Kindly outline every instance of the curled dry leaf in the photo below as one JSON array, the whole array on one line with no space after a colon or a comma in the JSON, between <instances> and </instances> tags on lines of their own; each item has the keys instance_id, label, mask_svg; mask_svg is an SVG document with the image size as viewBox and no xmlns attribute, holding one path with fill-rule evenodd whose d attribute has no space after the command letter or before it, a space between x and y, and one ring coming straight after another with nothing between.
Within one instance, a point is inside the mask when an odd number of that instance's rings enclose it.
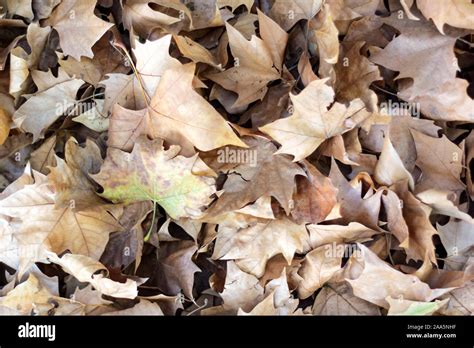
<instances>
[{"instance_id":1,"label":"curled dry leaf","mask_svg":"<svg viewBox=\"0 0 474 348\"><path fill-rule=\"evenodd\" d=\"M55 253L48 253L47 258L50 261L62 267L64 271L75 277L78 281L90 283L94 288L102 294L120 298L134 299L138 294L136 281L129 279L127 279L125 283L114 281L105 276L108 275L107 268L99 262L87 256L75 254L66 254L59 258Z\"/></svg>"}]
</instances>

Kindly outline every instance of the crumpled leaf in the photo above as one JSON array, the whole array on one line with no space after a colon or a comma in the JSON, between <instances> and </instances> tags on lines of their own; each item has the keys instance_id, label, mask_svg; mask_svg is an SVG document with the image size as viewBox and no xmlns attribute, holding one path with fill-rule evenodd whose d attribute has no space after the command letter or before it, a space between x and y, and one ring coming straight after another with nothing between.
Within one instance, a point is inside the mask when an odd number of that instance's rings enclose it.
<instances>
[{"instance_id":1,"label":"crumpled leaf","mask_svg":"<svg viewBox=\"0 0 474 348\"><path fill-rule=\"evenodd\" d=\"M431 289L428 285L419 280L416 276L402 273L392 268L388 264L381 260L371 251L365 246L358 244L362 257L360 261L353 253L348 264L349 271L354 270L356 274L350 274L350 278L345 278L353 290L355 296L385 308L389 308L389 302L385 299L389 296L393 298L399 298L400 295L403 299L414 301L429 302L454 289L448 288ZM363 267L361 271L359 267Z\"/></svg>"},{"instance_id":2,"label":"crumpled leaf","mask_svg":"<svg viewBox=\"0 0 474 348\"><path fill-rule=\"evenodd\" d=\"M59 258L55 253L48 253L47 258L50 261L62 267L64 271L74 276L79 282L88 282L98 291L105 295L121 298L125 298L134 299L138 293L136 281L129 279L124 283L117 282L107 278L108 273L106 267L99 262L89 257L82 255L70 254L66 254Z\"/></svg>"}]
</instances>

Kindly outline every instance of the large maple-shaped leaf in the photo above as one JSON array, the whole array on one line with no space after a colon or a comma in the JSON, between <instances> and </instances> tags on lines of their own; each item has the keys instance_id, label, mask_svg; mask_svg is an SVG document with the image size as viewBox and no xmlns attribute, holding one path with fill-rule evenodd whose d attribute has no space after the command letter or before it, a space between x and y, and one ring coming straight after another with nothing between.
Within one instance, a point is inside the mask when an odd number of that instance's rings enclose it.
<instances>
[{"instance_id":1,"label":"large maple-shaped leaf","mask_svg":"<svg viewBox=\"0 0 474 348\"><path fill-rule=\"evenodd\" d=\"M395 14L382 20L399 30L401 34L390 42L383 50L378 50L371 56L370 60L387 68L400 72L396 79L409 78L413 79L413 85L404 84L398 95L402 99L414 103L418 103L422 113L433 119L453 121L472 121L474 117L474 102L466 92L468 82L455 76L460 67L453 49L457 38L441 34L424 20L416 21L405 19L399 19Z\"/></svg>"},{"instance_id":2,"label":"large maple-shaped leaf","mask_svg":"<svg viewBox=\"0 0 474 348\"><path fill-rule=\"evenodd\" d=\"M269 82L280 78L280 75L273 65L272 55L263 40L255 36L249 41L236 29L226 22L227 33L228 33L231 50L235 60L235 66L221 73L209 75L208 77L226 89L234 92L238 94L238 98L233 105L235 107L244 106L254 101L263 99L267 91L267 85Z\"/></svg>"},{"instance_id":3,"label":"large maple-shaped leaf","mask_svg":"<svg viewBox=\"0 0 474 348\"><path fill-rule=\"evenodd\" d=\"M181 217L192 217L200 214L200 208L210 203L210 197L215 191L214 178L210 177L212 170L200 174L198 156L188 157L177 155L180 150L180 146L173 146L167 150L163 150L163 144L161 140L150 141L140 137L135 144L131 154L114 148L109 148L106 159L99 174L91 176L105 189L102 196L114 202L121 202L128 203L151 200L161 205L172 218L177 219Z\"/></svg>"},{"instance_id":4,"label":"large maple-shaped leaf","mask_svg":"<svg viewBox=\"0 0 474 348\"><path fill-rule=\"evenodd\" d=\"M277 153L286 153L294 156L294 161L298 161L308 156L322 144L324 140L328 139L336 135L341 134L355 127L357 123L367 118L369 114L366 110L363 102L359 99L353 100L348 107L339 103L335 103L329 111L328 108L333 101L334 95L333 89L325 84L327 79L312 81L299 95L289 95L293 104L294 112L290 117L281 119L259 128L262 131L268 134L281 144L282 146Z\"/></svg>"},{"instance_id":5,"label":"large maple-shaped leaf","mask_svg":"<svg viewBox=\"0 0 474 348\"><path fill-rule=\"evenodd\" d=\"M160 137L174 144L178 143L183 146L187 144L192 144L200 150L206 151L226 145L246 146L235 134L230 126L214 108L200 95L194 90L192 85L194 77L195 64L189 64L168 69L161 78L156 92L149 106L149 111L152 128L148 131L155 137Z\"/></svg>"},{"instance_id":6,"label":"large maple-shaped leaf","mask_svg":"<svg viewBox=\"0 0 474 348\"><path fill-rule=\"evenodd\" d=\"M260 277L264 274L266 262L272 257L280 253L284 256L288 264L290 264L296 251L303 252L309 248L309 235L304 225L299 225L286 218L271 220L263 220L255 225L242 229L237 229L229 227L219 229L213 256L214 259L235 259L237 264L245 271L254 275Z\"/></svg>"},{"instance_id":7,"label":"large maple-shaped leaf","mask_svg":"<svg viewBox=\"0 0 474 348\"><path fill-rule=\"evenodd\" d=\"M94 10L97 0L83 0L79 1L73 0L64 0L53 12L47 23L56 29L59 35L61 47L64 53L73 57L79 62L82 55L92 59L93 55L92 47L113 24L103 21L94 15Z\"/></svg>"},{"instance_id":8,"label":"large maple-shaped leaf","mask_svg":"<svg viewBox=\"0 0 474 348\"><path fill-rule=\"evenodd\" d=\"M38 182L27 186L9 196L0 202L0 213L12 217L22 219L21 225L13 230L13 235L16 239L18 244L18 255L20 263L20 274L34 262L43 259L46 249L60 254L66 250L98 259L102 253L108 240L110 233L121 229L116 220L104 207L98 206L87 210L75 211L69 206L57 209L55 205L55 193L50 185Z\"/></svg>"},{"instance_id":9,"label":"large maple-shaped leaf","mask_svg":"<svg viewBox=\"0 0 474 348\"><path fill-rule=\"evenodd\" d=\"M414 80L411 89L413 95L419 95L424 91L454 78L458 68L455 55L453 50L456 39L448 36L441 35L433 29L423 26L414 29L407 27L403 29L404 33L394 39L382 50L369 57L371 61L384 66L392 70L401 72L396 79L407 78L411 78Z\"/></svg>"},{"instance_id":10,"label":"large maple-shaped leaf","mask_svg":"<svg viewBox=\"0 0 474 348\"><path fill-rule=\"evenodd\" d=\"M295 188L295 176L299 175L306 176L304 170L284 155L278 155L275 153L276 147L272 143L265 139L259 138L249 138L246 141L249 146L248 153L253 153L256 159L256 163L244 163L240 164L231 171L223 187L224 192L213 206L208 210L208 214L212 216L216 216L225 212L239 209L263 196L274 196L288 214L290 211L290 204Z\"/></svg>"}]
</instances>

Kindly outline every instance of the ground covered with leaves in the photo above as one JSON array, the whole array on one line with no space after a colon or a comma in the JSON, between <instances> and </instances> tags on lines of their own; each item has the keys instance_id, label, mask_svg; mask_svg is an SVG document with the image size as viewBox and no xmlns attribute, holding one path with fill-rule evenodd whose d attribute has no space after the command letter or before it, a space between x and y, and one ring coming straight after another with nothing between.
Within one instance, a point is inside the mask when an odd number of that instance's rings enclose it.
<instances>
[{"instance_id":1,"label":"ground covered with leaves","mask_svg":"<svg viewBox=\"0 0 474 348\"><path fill-rule=\"evenodd\" d=\"M415 314L468 315L473 313L474 190L472 176L474 152L474 6L467 0L83 0L0 0L0 313L47 315L147 314L184 315L372 315Z\"/></svg>"}]
</instances>

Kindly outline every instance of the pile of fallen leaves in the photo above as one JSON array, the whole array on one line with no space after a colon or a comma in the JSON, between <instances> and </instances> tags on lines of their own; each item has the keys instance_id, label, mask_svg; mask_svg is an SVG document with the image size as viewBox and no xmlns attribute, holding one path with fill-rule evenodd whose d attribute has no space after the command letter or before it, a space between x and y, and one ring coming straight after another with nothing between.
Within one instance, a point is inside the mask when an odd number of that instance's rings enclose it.
<instances>
[{"instance_id":1,"label":"pile of fallen leaves","mask_svg":"<svg viewBox=\"0 0 474 348\"><path fill-rule=\"evenodd\" d=\"M474 7L469 0L337 0L0 0L0 312L6 314L152 314L185 315L242 314L291 315L472 314L474 307L474 263L473 176L474 164Z\"/></svg>"}]
</instances>

